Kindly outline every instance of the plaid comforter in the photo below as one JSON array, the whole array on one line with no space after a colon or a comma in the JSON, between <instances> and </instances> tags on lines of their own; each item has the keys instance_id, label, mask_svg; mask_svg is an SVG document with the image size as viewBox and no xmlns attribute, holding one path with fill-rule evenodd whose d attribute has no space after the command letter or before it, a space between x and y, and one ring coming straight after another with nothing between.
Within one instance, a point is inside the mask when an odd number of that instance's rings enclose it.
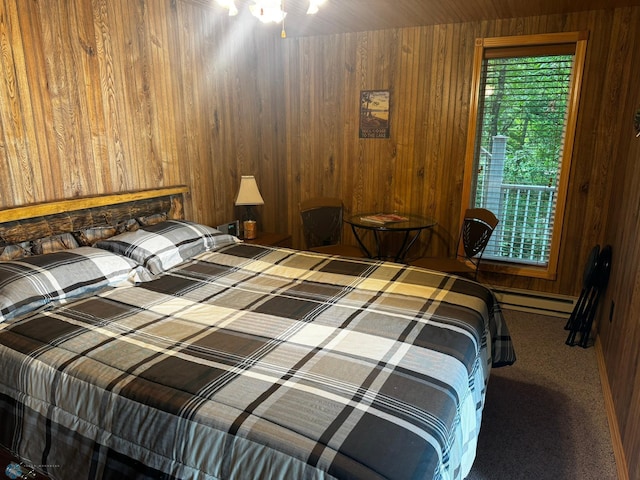
<instances>
[{"instance_id":1,"label":"plaid comforter","mask_svg":"<svg viewBox=\"0 0 640 480\"><path fill-rule=\"evenodd\" d=\"M0 442L54 478L321 479L365 479L464 478L473 463L490 366L512 363L515 359L507 330L492 293L476 283L392 263L334 258L312 253L237 243L202 255L138 286L120 287L0 324Z\"/></svg>"}]
</instances>

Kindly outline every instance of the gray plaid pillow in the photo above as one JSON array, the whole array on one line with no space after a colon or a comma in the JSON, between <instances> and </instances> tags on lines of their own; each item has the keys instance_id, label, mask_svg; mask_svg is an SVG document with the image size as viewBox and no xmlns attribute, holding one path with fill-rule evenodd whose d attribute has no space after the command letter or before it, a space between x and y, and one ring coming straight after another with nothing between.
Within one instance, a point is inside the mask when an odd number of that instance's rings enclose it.
<instances>
[{"instance_id":1,"label":"gray plaid pillow","mask_svg":"<svg viewBox=\"0 0 640 480\"><path fill-rule=\"evenodd\" d=\"M52 302L88 294L107 287L144 280L149 278L136 263L125 257L103 250L91 247L80 247L47 254L28 257L18 260L0 262L0 322L34 310Z\"/></svg>"},{"instance_id":2,"label":"gray plaid pillow","mask_svg":"<svg viewBox=\"0 0 640 480\"><path fill-rule=\"evenodd\" d=\"M130 258L154 274L158 274L203 252L219 248L239 241L236 237L223 233L216 229L192 222L181 220L170 220L156 224L143 227L136 231L123 233L102 241L97 242L95 246Z\"/></svg>"}]
</instances>

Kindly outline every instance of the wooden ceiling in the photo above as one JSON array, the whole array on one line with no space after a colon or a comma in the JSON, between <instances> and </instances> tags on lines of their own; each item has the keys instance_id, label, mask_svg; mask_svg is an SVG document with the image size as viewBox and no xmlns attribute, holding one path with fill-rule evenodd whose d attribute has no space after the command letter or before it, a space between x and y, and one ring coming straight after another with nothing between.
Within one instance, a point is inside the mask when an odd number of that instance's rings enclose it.
<instances>
[{"instance_id":1,"label":"wooden ceiling","mask_svg":"<svg viewBox=\"0 0 640 480\"><path fill-rule=\"evenodd\" d=\"M309 0L284 0L284 8L288 13L285 23L287 36L305 36L376 30L391 28L456 23L496 19L567 13L579 11L612 9L620 7L640 5L640 0L327 0L316 15L305 15ZM236 0L236 4L241 12L239 16L228 19L232 21L256 21L252 18L248 18L247 7L249 0ZM183 0L219 10L223 16L225 11L214 0ZM262 26L279 31L281 26Z\"/></svg>"}]
</instances>

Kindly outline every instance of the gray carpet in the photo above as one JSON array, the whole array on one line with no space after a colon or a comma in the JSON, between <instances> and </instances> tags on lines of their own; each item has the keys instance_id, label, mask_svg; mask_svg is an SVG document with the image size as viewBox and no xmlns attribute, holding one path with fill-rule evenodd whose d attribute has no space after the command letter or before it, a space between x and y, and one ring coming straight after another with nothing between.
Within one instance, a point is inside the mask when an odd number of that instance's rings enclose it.
<instances>
[{"instance_id":1,"label":"gray carpet","mask_svg":"<svg viewBox=\"0 0 640 480\"><path fill-rule=\"evenodd\" d=\"M504 311L514 344L518 361L513 366L493 369L490 377L476 459L468 480L563 479L616 479L617 475L595 352L595 348L570 347L565 345L567 333L564 329L565 319L512 311Z\"/></svg>"}]
</instances>

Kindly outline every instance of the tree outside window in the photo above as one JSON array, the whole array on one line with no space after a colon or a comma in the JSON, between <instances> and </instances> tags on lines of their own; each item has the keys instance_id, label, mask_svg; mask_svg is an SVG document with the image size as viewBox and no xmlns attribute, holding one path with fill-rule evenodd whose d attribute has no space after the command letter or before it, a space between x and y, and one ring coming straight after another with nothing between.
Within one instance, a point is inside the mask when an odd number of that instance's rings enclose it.
<instances>
[{"instance_id":1,"label":"tree outside window","mask_svg":"<svg viewBox=\"0 0 640 480\"><path fill-rule=\"evenodd\" d=\"M587 35L579 33L519 37L506 37L477 40L465 179L463 210L468 206L488 208L498 216L500 222L484 255L493 269L504 272L548 278L555 277L561 235L581 76Z\"/></svg>"}]
</instances>

